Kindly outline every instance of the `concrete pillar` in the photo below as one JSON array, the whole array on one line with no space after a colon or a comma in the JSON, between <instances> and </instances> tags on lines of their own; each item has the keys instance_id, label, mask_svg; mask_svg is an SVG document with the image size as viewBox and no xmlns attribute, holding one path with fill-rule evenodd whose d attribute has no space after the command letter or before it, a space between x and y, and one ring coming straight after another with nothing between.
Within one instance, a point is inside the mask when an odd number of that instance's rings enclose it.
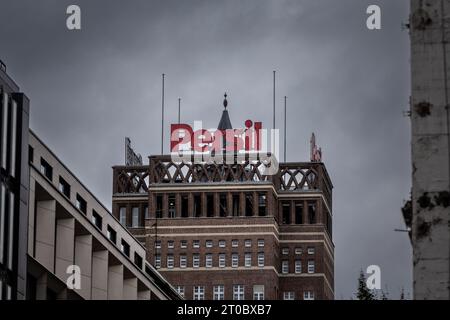
<instances>
[{"instance_id":1,"label":"concrete pillar","mask_svg":"<svg viewBox=\"0 0 450 320\"><path fill-rule=\"evenodd\" d=\"M92 281L91 296L93 300L106 300L108 297L108 250L102 250L100 251L94 251L92 254Z\"/></svg>"},{"instance_id":2,"label":"concrete pillar","mask_svg":"<svg viewBox=\"0 0 450 320\"><path fill-rule=\"evenodd\" d=\"M142 202L139 206L139 226L145 227L145 205L142 204Z\"/></svg>"},{"instance_id":3,"label":"concrete pillar","mask_svg":"<svg viewBox=\"0 0 450 320\"><path fill-rule=\"evenodd\" d=\"M190 217L194 217L194 197L192 193L189 193L188 196L188 216Z\"/></svg>"},{"instance_id":4,"label":"concrete pillar","mask_svg":"<svg viewBox=\"0 0 450 320\"><path fill-rule=\"evenodd\" d=\"M295 203L292 199L290 202L290 224L295 224Z\"/></svg>"},{"instance_id":5,"label":"concrete pillar","mask_svg":"<svg viewBox=\"0 0 450 320\"><path fill-rule=\"evenodd\" d=\"M181 217L181 197L180 193L176 193L175 196L175 217Z\"/></svg>"},{"instance_id":6,"label":"concrete pillar","mask_svg":"<svg viewBox=\"0 0 450 320\"><path fill-rule=\"evenodd\" d=\"M36 211L35 204L35 185L36 185L34 177L30 177L29 194L29 203L28 201L29 207L28 229L28 254L33 257L35 256L34 248L35 226L35 209Z\"/></svg>"},{"instance_id":7,"label":"concrete pillar","mask_svg":"<svg viewBox=\"0 0 450 320\"><path fill-rule=\"evenodd\" d=\"M243 192L239 192L239 200L240 212L239 216L245 216L245 193Z\"/></svg>"},{"instance_id":8,"label":"concrete pillar","mask_svg":"<svg viewBox=\"0 0 450 320\"><path fill-rule=\"evenodd\" d=\"M258 216L259 206L259 199L258 194L257 192L253 192L252 197L253 195L253 210L252 215L254 216Z\"/></svg>"},{"instance_id":9,"label":"concrete pillar","mask_svg":"<svg viewBox=\"0 0 450 320\"><path fill-rule=\"evenodd\" d=\"M320 224L324 224L325 223L324 214L323 202L322 200L318 200L316 203L316 223Z\"/></svg>"},{"instance_id":10,"label":"concrete pillar","mask_svg":"<svg viewBox=\"0 0 450 320\"><path fill-rule=\"evenodd\" d=\"M214 208L214 217L219 217L220 215L220 201L219 194L220 193L216 192L213 194Z\"/></svg>"},{"instance_id":11,"label":"concrete pillar","mask_svg":"<svg viewBox=\"0 0 450 320\"><path fill-rule=\"evenodd\" d=\"M139 290L138 292L137 299L140 300L150 300L151 296L151 294L150 290Z\"/></svg>"},{"instance_id":12,"label":"concrete pillar","mask_svg":"<svg viewBox=\"0 0 450 320\"><path fill-rule=\"evenodd\" d=\"M167 193L164 193L162 199L163 202L162 207L162 217L164 218L168 218L168 198L169 198Z\"/></svg>"},{"instance_id":13,"label":"concrete pillar","mask_svg":"<svg viewBox=\"0 0 450 320\"><path fill-rule=\"evenodd\" d=\"M80 235L75 237L75 265L80 266L81 276L81 289L77 290L77 293L81 296L86 299L91 299L91 289L92 285L91 281L92 277L92 259L93 261L92 252L92 235Z\"/></svg>"},{"instance_id":14,"label":"concrete pillar","mask_svg":"<svg viewBox=\"0 0 450 320\"><path fill-rule=\"evenodd\" d=\"M36 300L46 300L47 298L47 292L48 282L47 273L44 273L42 276L37 279L36 284Z\"/></svg>"},{"instance_id":15,"label":"concrete pillar","mask_svg":"<svg viewBox=\"0 0 450 320\"><path fill-rule=\"evenodd\" d=\"M149 216L151 219L156 218L156 196L155 194L151 194L149 198L149 204L148 202L149 208Z\"/></svg>"},{"instance_id":16,"label":"concrete pillar","mask_svg":"<svg viewBox=\"0 0 450 320\"><path fill-rule=\"evenodd\" d=\"M132 208L130 203L129 202L126 206L126 216L127 224L125 225L129 226L132 226Z\"/></svg>"},{"instance_id":17,"label":"concrete pillar","mask_svg":"<svg viewBox=\"0 0 450 320\"><path fill-rule=\"evenodd\" d=\"M266 215L269 216L276 216L277 206L274 200L273 194L270 190L267 194L266 203Z\"/></svg>"},{"instance_id":18,"label":"concrete pillar","mask_svg":"<svg viewBox=\"0 0 450 320\"><path fill-rule=\"evenodd\" d=\"M68 265L74 265L74 250L75 218L70 218L68 219L57 219L56 224L56 239L55 262L55 275L61 279L65 282L70 275L66 273Z\"/></svg>"},{"instance_id":19,"label":"concrete pillar","mask_svg":"<svg viewBox=\"0 0 450 320\"><path fill-rule=\"evenodd\" d=\"M129 279L124 279L123 284L123 299L126 300L137 300L138 298L138 282L137 278L127 278Z\"/></svg>"},{"instance_id":20,"label":"concrete pillar","mask_svg":"<svg viewBox=\"0 0 450 320\"><path fill-rule=\"evenodd\" d=\"M308 212L309 210L308 206L308 202L305 200L304 199L303 206L302 219L304 224L309 224Z\"/></svg>"},{"instance_id":21,"label":"concrete pillar","mask_svg":"<svg viewBox=\"0 0 450 320\"><path fill-rule=\"evenodd\" d=\"M232 215L233 217L233 202L232 193L228 192L227 192L227 216L231 217Z\"/></svg>"},{"instance_id":22,"label":"concrete pillar","mask_svg":"<svg viewBox=\"0 0 450 320\"><path fill-rule=\"evenodd\" d=\"M206 211L207 211L206 200L206 193L202 192L201 195L201 215L199 216L204 217L206 217L207 216Z\"/></svg>"},{"instance_id":23,"label":"concrete pillar","mask_svg":"<svg viewBox=\"0 0 450 320\"><path fill-rule=\"evenodd\" d=\"M108 268L107 278L108 283L107 288L107 300L121 300L125 297L123 296L124 286L124 269L123 265L119 264L120 265L110 265Z\"/></svg>"},{"instance_id":24,"label":"concrete pillar","mask_svg":"<svg viewBox=\"0 0 450 320\"><path fill-rule=\"evenodd\" d=\"M50 271L54 273L55 254L55 232L56 200L48 200L46 201L38 201L36 205L36 232L35 239L36 237L35 246L35 259Z\"/></svg>"},{"instance_id":25,"label":"concrete pillar","mask_svg":"<svg viewBox=\"0 0 450 320\"><path fill-rule=\"evenodd\" d=\"M69 289L65 288L57 294L57 300L69 300L68 294L68 290Z\"/></svg>"},{"instance_id":26,"label":"concrete pillar","mask_svg":"<svg viewBox=\"0 0 450 320\"><path fill-rule=\"evenodd\" d=\"M450 144L448 132L450 124L450 85L450 74L448 67L450 60L450 48L448 44L450 31L448 20L450 13L449 1L431 1L411 0L411 26L410 30L411 50L411 110L412 177L412 220L411 231L413 251L413 282L414 300L450 300L450 208L449 204L450 174Z\"/></svg>"}]
</instances>

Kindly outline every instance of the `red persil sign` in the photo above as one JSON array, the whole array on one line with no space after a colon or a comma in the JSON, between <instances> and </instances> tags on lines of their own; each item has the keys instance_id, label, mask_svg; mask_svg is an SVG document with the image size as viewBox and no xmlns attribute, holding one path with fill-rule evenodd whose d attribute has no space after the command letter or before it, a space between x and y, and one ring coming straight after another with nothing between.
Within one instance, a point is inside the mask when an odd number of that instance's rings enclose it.
<instances>
[{"instance_id":1,"label":"red persil sign","mask_svg":"<svg viewBox=\"0 0 450 320\"><path fill-rule=\"evenodd\" d=\"M242 152L258 152L262 151L262 122L256 122L254 123L250 120L245 120L245 129L209 130L203 129L199 121L194 122L194 128L187 124L171 124L170 152L174 153L220 153L224 151L237 153Z\"/></svg>"},{"instance_id":2,"label":"red persil sign","mask_svg":"<svg viewBox=\"0 0 450 320\"><path fill-rule=\"evenodd\" d=\"M187 124L171 124L170 147L171 157L174 162L192 161L191 156L194 156L194 162L201 163L206 163L211 162L231 164L232 163L247 163L251 162L255 164L260 163L264 164L263 175L273 175L277 173L279 168L277 159L278 155L279 141L279 134L278 129L270 129L270 152L268 152L269 148L269 141L268 130L262 128L262 122L257 122L253 123L250 119L245 122L245 129L228 129L224 130L214 129L207 130L202 127L201 121L194 121L194 128Z\"/></svg>"}]
</instances>

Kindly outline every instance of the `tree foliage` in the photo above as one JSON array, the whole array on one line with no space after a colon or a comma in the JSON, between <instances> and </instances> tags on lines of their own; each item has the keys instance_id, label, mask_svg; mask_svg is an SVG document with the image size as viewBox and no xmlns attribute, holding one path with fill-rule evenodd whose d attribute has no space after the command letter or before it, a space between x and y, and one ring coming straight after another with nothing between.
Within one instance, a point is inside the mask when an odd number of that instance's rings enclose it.
<instances>
[{"instance_id":1,"label":"tree foliage","mask_svg":"<svg viewBox=\"0 0 450 320\"><path fill-rule=\"evenodd\" d=\"M374 292L367 287L365 275L361 269L360 274L360 275L358 279L358 286L356 294L356 298L359 300L376 300L376 296Z\"/></svg>"}]
</instances>

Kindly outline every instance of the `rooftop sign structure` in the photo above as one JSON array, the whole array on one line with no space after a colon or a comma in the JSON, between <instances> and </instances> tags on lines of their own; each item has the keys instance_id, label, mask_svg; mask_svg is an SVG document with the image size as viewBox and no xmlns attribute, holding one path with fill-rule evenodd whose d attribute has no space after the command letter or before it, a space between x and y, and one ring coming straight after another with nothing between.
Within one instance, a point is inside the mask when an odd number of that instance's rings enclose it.
<instances>
[{"instance_id":1,"label":"rooftop sign structure","mask_svg":"<svg viewBox=\"0 0 450 320\"><path fill-rule=\"evenodd\" d=\"M125 137L125 165L130 166L141 165L143 164L141 155L136 153L135 152L131 147L131 141L129 137Z\"/></svg>"},{"instance_id":2,"label":"rooftop sign structure","mask_svg":"<svg viewBox=\"0 0 450 320\"><path fill-rule=\"evenodd\" d=\"M313 132L311 137L310 144L310 150L311 148L310 155L310 161L313 162L321 162L322 160L322 150L316 144L316 140L315 135Z\"/></svg>"}]
</instances>

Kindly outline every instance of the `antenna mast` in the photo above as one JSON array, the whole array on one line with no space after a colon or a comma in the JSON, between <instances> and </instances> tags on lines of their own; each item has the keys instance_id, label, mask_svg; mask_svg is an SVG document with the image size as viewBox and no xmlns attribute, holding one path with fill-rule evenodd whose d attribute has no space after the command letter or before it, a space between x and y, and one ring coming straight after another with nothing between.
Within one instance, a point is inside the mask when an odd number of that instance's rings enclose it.
<instances>
[{"instance_id":1,"label":"antenna mast","mask_svg":"<svg viewBox=\"0 0 450 320\"><path fill-rule=\"evenodd\" d=\"M286 153L287 155L286 147L287 143L286 142L287 135L286 134L287 130L286 128L287 120L286 122L287 116L287 106L286 108L287 102L287 98L288 97L284 96L284 162L286 162Z\"/></svg>"},{"instance_id":2,"label":"antenna mast","mask_svg":"<svg viewBox=\"0 0 450 320\"><path fill-rule=\"evenodd\" d=\"M178 124L180 124L180 120L181 108L181 98L178 98Z\"/></svg>"},{"instance_id":3,"label":"antenna mast","mask_svg":"<svg viewBox=\"0 0 450 320\"><path fill-rule=\"evenodd\" d=\"M161 122L161 155L165 154L164 153L164 143L163 145L164 137L164 92L165 94L164 89L165 74L163 72L162 77L162 103Z\"/></svg>"}]
</instances>

